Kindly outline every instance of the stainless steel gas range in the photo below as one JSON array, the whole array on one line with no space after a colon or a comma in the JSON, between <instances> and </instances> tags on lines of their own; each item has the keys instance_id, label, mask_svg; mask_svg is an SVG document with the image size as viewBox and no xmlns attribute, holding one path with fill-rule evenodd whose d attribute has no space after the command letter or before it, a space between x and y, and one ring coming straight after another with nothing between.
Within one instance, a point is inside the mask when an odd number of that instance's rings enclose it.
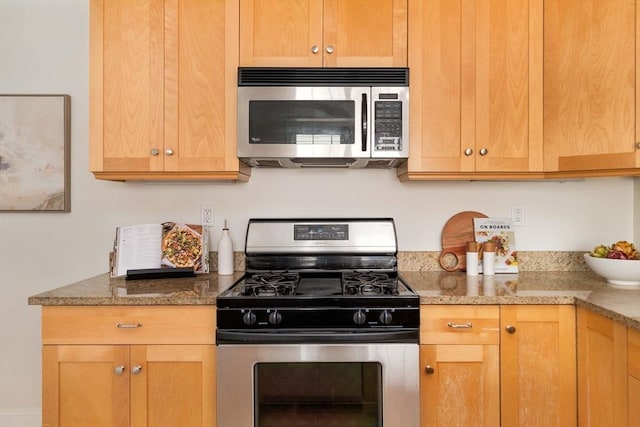
<instances>
[{"instance_id":1,"label":"stainless steel gas range","mask_svg":"<svg viewBox=\"0 0 640 427\"><path fill-rule=\"evenodd\" d=\"M396 427L419 424L419 298L397 272L397 241L394 221L389 218L338 219L251 219L248 224L245 249L246 275L217 297L218 391L218 425L222 427L311 427Z\"/></svg>"}]
</instances>

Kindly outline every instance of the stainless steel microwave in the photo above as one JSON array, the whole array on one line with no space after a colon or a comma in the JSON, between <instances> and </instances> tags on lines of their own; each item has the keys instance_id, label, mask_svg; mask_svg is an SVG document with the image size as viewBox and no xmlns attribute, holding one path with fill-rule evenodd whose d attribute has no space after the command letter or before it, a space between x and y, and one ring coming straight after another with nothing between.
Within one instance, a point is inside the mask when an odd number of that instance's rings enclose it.
<instances>
[{"instance_id":1,"label":"stainless steel microwave","mask_svg":"<svg viewBox=\"0 0 640 427\"><path fill-rule=\"evenodd\" d=\"M408 68L238 68L238 157L252 167L371 167L386 168L395 167L407 159L409 153L408 128L409 72Z\"/></svg>"}]
</instances>

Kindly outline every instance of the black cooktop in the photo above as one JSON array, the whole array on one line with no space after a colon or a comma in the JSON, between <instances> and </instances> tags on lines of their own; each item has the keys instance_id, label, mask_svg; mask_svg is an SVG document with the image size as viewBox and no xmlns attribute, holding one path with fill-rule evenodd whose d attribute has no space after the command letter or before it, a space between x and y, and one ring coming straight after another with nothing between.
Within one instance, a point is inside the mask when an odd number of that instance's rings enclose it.
<instances>
[{"instance_id":1,"label":"black cooktop","mask_svg":"<svg viewBox=\"0 0 640 427\"><path fill-rule=\"evenodd\" d=\"M268 275L248 273L228 289L219 294L216 305L221 308L264 307L357 307L361 306L374 307L418 307L419 298L415 291L409 287L401 277L396 274L365 272L327 273L303 273L273 272Z\"/></svg>"}]
</instances>

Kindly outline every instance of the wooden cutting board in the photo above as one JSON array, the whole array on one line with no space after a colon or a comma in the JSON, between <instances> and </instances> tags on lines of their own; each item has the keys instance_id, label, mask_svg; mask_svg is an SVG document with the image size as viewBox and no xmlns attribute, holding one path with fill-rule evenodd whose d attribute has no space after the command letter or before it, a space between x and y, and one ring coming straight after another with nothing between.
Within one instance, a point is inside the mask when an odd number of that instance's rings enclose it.
<instances>
[{"instance_id":1,"label":"wooden cutting board","mask_svg":"<svg viewBox=\"0 0 640 427\"><path fill-rule=\"evenodd\" d=\"M447 271L466 271L466 242L475 240L473 218L487 218L487 215L474 211L463 211L453 216L446 222L442 232L442 252L439 259L441 267Z\"/></svg>"}]
</instances>

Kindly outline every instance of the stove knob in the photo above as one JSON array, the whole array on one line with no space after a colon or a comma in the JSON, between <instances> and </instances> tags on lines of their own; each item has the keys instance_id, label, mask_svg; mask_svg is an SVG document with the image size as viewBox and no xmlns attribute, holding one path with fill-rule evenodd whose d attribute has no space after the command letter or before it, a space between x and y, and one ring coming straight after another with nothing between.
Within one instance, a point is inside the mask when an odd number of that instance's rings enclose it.
<instances>
[{"instance_id":1,"label":"stove knob","mask_svg":"<svg viewBox=\"0 0 640 427\"><path fill-rule=\"evenodd\" d=\"M354 323L357 325L363 325L366 321L366 315L360 310L358 310L358 311L354 313L353 318Z\"/></svg>"},{"instance_id":2,"label":"stove knob","mask_svg":"<svg viewBox=\"0 0 640 427\"><path fill-rule=\"evenodd\" d=\"M256 321L256 315L250 310L245 313L244 314L242 319L244 324L249 326L254 324Z\"/></svg>"},{"instance_id":3,"label":"stove knob","mask_svg":"<svg viewBox=\"0 0 640 427\"><path fill-rule=\"evenodd\" d=\"M270 324L275 325L280 324L282 320L282 315L276 310L272 312L271 312L268 317L268 320Z\"/></svg>"},{"instance_id":4,"label":"stove knob","mask_svg":"<svg viewBox=\"0 0 640 427\"><path fill-rule=\"evenodd\" d=\"M386 310L385 310L380 314L379 319L382 324L387 325L391 324L392 320L392 316L390 312Z\"/></svg>"}]
</instances>

